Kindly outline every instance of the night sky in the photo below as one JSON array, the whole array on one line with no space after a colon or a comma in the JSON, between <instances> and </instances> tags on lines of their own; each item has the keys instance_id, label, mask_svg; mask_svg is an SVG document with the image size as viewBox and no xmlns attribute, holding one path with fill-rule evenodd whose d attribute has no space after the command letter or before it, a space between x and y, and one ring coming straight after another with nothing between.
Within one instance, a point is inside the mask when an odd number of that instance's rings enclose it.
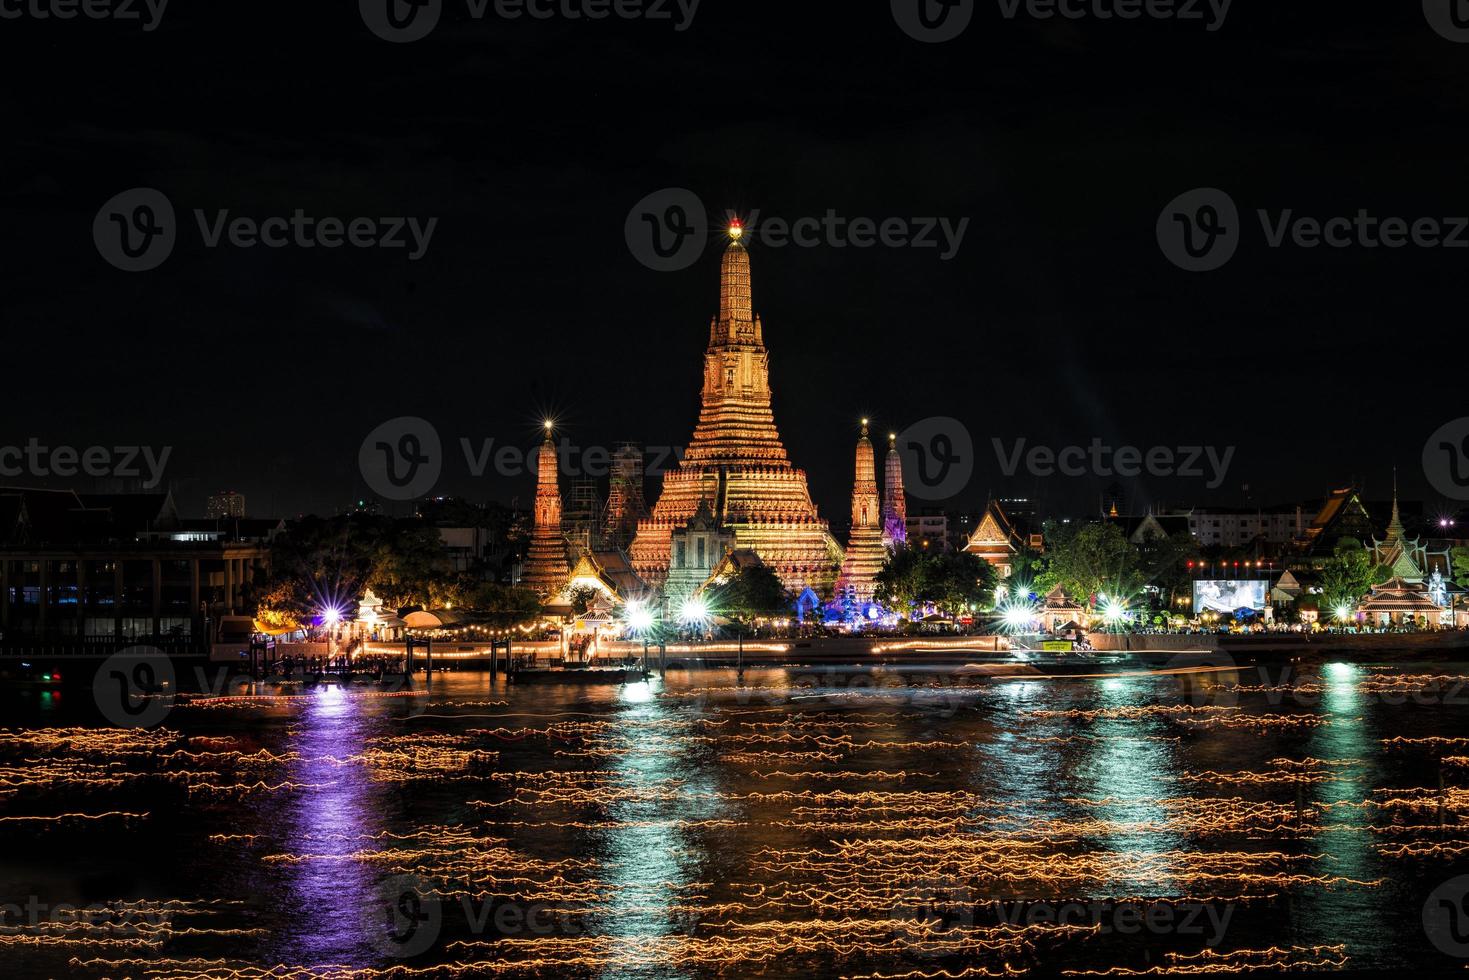
<instances>
[{"instance_id":1,"label":"night sky","mask_svg":"<svg viewBox=\"0 0 1469 980\"><path fill-rule=\"evenodd\" d=\"M229 487L246 493L253 515L335 511L369 494L356 462L364 435L394 416L424 416L440 433L448 456L436 492L529 504L533 478L471 478L459 441L533 444L545 413L578 445L682 445L693 428L709 319L717 307L718 243L684 272L654 272L635 260L623 237L630 208L662 187L692 189L718 223L725 209L780 217L969 218L960 250L752 246L755 298L771 353L777 423L823 514L839 525L850 492L857 417L870 414L881 433L936 415L962 419L978 450L975 474L953 505L978 508L988 495L1038 494L1052 510L1092 510L1107 479L1004 477L991 443L1237 447L1227 480L1147 479L1127 487L1135 503L1258 505L1312 498L1355 479L1385 497L1396 462L1405 494L1435 502L1420 460L1426 438L1466 408L1462 285L1469 249L1268 248L1254 211L1445 218L1469 214L1465 169L1469 50L1434 33L1417 3L1236 2L1217 32L1199 22L1006 19L988 2L956 41L922 44L900 31L886 3L754 4L704 0L686 31L667 21L472 18L453 0L429 38L395 45L373 36L352 3L173 2L154 31L118 21L0 19L6 148L0 156L0 208L9 245L0 294L6 409L0 443L173 446L166 476L185 515L202 515L207 494ZM437 217L426 254L411 262L403 249L205 248L193 209L243 216ZM1187 273L1164 258L1154 228L1170 199L1199 186L1227 190L1245 218L1237 255L1215 272ZM158 269L128 274L102 260L91 227L104 201L131 187L158 188L178 211L178 245Z\"/></svg>"}]
</instances>

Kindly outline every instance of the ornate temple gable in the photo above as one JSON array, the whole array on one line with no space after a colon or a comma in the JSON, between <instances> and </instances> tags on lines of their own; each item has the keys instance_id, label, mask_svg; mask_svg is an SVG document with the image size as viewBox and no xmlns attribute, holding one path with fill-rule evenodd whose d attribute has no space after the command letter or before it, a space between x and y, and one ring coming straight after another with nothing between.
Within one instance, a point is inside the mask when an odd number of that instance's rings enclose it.
<instances>
[{"instance_id":1,"label":"ornate temple gable","mask_svg":"<svg viewBox=\"0 0 1469 980\"><path fill-rule=\"evenodd\" d=\"M1371 519L1357 489L1348 487L1336 490L1329 495L1322 508L1305 533L1303 542L1307 550L1314 555L1328 555L1334 548L1337 541L1348 536L1364 542L1373 539L1374 531Z\"/></svg>"},{"instance_id":2,"label":"ornate temple gable","mask_svg":"<svg viewBox=\"0 0 1469 980\"><path fill-rule=\"evenodd\" d=\"M774 422L769 381L769 356L763 343L763 327L753 308L749 254L732 227L730 243L721 260L720 307L711 324L705 356L700 412L694 433L677 470L664 475L661 495L648 518L641 520L630 552L636 571L652 584L666 583L674 559L672 535L696 515L701 502L707 502L716 526L734 536L735 547L753 550L796 592L809 585L825 591L834 581L841 553L811 500L804 473L791 464Z\"/></svg>"},{"instance_id":3,"label":"ornate temple gable","mask_svg":"<svg viewBox=\"0 0 1469 980\"><path fill-rule=\"evenodd\" d=\"M964 550L978 555L996 567L1002 577L1009 577L1013 559L1020 549L1022 543L1018 535L1013 529L998 502L990 501L984 515L969 538Z\"/></svg>"}]
</instances>

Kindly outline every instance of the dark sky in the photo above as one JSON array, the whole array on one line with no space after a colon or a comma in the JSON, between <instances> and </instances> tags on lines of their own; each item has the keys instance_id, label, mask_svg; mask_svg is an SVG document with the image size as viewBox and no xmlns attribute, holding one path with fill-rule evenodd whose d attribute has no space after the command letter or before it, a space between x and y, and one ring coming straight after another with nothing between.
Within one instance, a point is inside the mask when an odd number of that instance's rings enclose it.
<instances>
[{"instance_id":1,"label":"dark sky","mask_svg":"<svg viewBox=\"0 0 1469 980\"><path fill-rule=\"evenodd\" d=\"M934 249L751 247L782 432L823 513L838 524L850 489L855 418L869 413L883 432L935 415L961 419L977 446L975 473L954 503L979 507L988 494L1037 494L1058 510L1089 508L1108 479L1004 477L991 443L1237 447L1227 481L1211 491L1202 479L1157 478L1128 487L1138 502L1252 504L1311 497L1356 478L1381 497L1396 461L1406 494L1434 499L1420 461L1425 439L1466 407L1462 286L1469 249L1267 248L1254 211L1445 218L1469 214L1465 175L1469 49L1431 31L1417 3L1236 2L1218 32L1198 22L1005 19L987 2L956 41L923 45L900 31L886 3L702 3L687 31L661 20L474 20L453 0L429 38L393 45L371 34L353 3L172 2L155 31L116 21L0 19L5 145L0 157L0 210L8 243L0 300L6 407L0 445L172 446L167 476L185 513L202 514L206 494L228 486L247 493L253 513L328 512L369 494L356 458L365 434L395 416L422 415L440 432L448 456L436 491L528 502L532 478L472 478L458 441L531 444L547 411L577 445L682 445L696 418L702 352L717 299L718 247L683 272L652 272L625 245L623 224L636 201L666 186L692 189L717 221L725 208L785 217L969 218L959 254L943 262ZM410 262L402 249L205 248L192 211L249 216L438 217L426 255ZM1167 202L1194 187L1224 188L1245 216L1238 254L1214 273L1185 273L1163 257L1154 228ZM178 245L158 269L126 274L103 261L93 240L92 221L108 198L132 187L158 188L178 211Z\"/></svg>"}]
</instances>

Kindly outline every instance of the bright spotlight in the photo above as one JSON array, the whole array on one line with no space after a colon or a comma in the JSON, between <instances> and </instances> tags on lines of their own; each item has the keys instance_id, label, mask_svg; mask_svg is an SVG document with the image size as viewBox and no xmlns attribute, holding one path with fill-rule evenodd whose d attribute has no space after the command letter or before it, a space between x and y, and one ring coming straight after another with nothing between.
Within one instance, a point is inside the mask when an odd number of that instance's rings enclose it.
<instances>
[{"instance_id":1,"label":"bright spotlight","mask_svg":"<svg viewBox=\"0 0 1469 980\"><path fill-rule=\"evenodd\" d=\"M340 610L333 607L327 607L322 612L322 618L325 624L330 625L336 625L341 619L342 615Z\"/></svg>"},{"instance_id":2,"label":"bright spotlight","mask_svg":"<svg viewBox=\"0 0 1469 980\"><path fill-rule=\"evenodd\" d=\"M1347 622L1353 618L1353 610L1351 606L1347 604L1339 604L1335 610L1335 614L1338 621L1343 622Z\"/></svg>"},{"instance_id":3,"label":"bright spotlight","mask_svg":"<svg viewBox=\"0 0 1469 980\"><path fill-rule=\"evenodd\" d=\"M629 627L636 632L644 632L651 628L654 622L654 615L645 605L639 602L629 602L626 608L626 620Z\"/></svg>"},{"instance_id":4,"label":"bright spotlight","mask_svg":"<svg viewBox=\"0 0 1469 980\"><path fill-rule=\"evenodd\" d=\"M1021 632L1031 628L1036 618L1036 608L1028 602L1016 601L1009 601L1001 604L1000 609L1001 619L1007 630L1014 632Z\"/></svg>"},{"instance_id":5,"label":"bright spotlight","mask_svg":"<svg viewBox=\"0 0 1469 980\"><path fill-rule=\"evenodd\" d=\"M1102 612L1104 620L1108 625L1115 625L1127 618L1127 610L1125 606L1114 599L1110 599L1104 603Z\"/></svg>"},{"instance_id":6,"label":"bright spotlight","mask_svg":"<svg viewBox=\"0 0 1469 980\"><path fill-rule=\"evenodd\" d=\"M701 624L707 621L709 617L709 611L706 601L696 597L690 597L683 602L680 612L680 618L682 622L690 624Z\"/></svg>"}]
</instances>

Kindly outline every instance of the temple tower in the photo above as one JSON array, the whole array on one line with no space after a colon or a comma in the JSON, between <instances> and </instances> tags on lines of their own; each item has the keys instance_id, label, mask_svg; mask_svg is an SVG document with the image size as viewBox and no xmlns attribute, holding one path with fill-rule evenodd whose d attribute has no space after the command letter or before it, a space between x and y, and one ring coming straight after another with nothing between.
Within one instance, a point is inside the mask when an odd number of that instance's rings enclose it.
<instances>
[{"instance_id":1,"label":"temple tower","mask_svg":"<svg viewBox=\"0 0 1469 980\"><path fill-rule=\"evenodd\" d=\"M852 498L852 523L844 560L836 588L838 598L850 598L859 602L871 601L875 589L875 579L885 563L887 552L883 545L883 528L875 472L874 451L868 435L868 420L863 418L861 432L856 449L855 476Z\"/></svg>"},{"instance_id":2,"label":"temple tower","mask_svg":"<svg viewBox=\"0 0 1469 980\"><path fill-rule=\"evenodd\" d=\"M889 435L889 447L885 461L882 540L885 547L891 549L906 543L906 501L903 483L901 458L896 447L896 432Z\"/></svg>"},{"instance_id":3,"label":"temple tower","mask_svg":"<svg viewBox=\"0 0 1469 980\"><path fill-rule=\"evenodd\" d=\"M545 425L545 439L538 455L538 479L535 503L535 520L521 583L544 597L560 590L569 576L565 540L562 529L562 505L559 488L557 454L552 436L553 424L548 421Z\"/></svg>"},{"instance_id":4,"label":"temple tower","mask_svg":"<svg viewBox=\"0 0 1469 980\"><path fill-rule=\"evenodd\" d=\"M808 587L827 594L833 583L843 555L811 500L804 472L791 466L774 421L769 380L769 354L763 342L763 325L753 309L750 257L741 241L742 227L734 224L721 262L719 311L711 321L704 361L699 420L678 469L664 475L661 495L648 518L640 522L630 553L636 573L650 584L663 584L669 572L672 531L686 526L706 499L716 526L734 533L735 548L753 550L781 579L787 589L797 593Z\"/></svg>"},{"instance_id":5,"label":"temple tower","mask_svg":"<svg viewBox=\"0 0 1469 980\"><path fill-rule=\"evenodd\" d=\"M647 516L643 493L643 479L644 459L641 447L634 443L623 443L618 446L612 458L610 474L608 503L603 525L604 534L610 544L618 548L626 548L630 543L639 521Z\"/></svg>"}]
</instances>

